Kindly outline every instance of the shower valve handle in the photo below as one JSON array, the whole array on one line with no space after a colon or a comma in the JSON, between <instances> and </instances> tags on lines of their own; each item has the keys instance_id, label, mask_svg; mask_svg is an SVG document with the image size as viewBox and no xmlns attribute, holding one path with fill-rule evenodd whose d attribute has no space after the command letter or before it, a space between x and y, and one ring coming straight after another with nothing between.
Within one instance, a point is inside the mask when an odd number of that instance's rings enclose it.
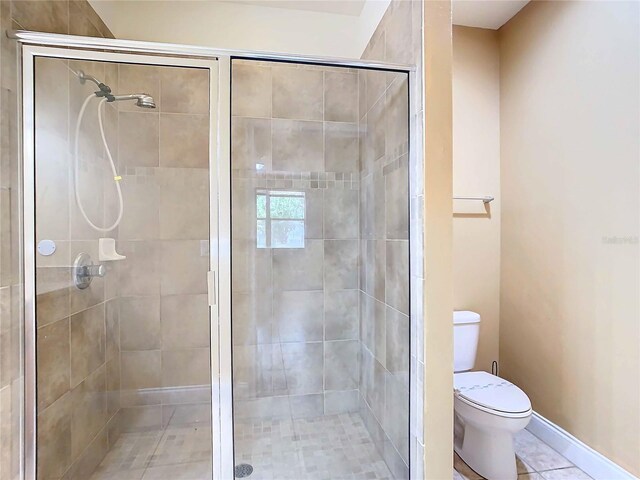
<instances>
[{"instance_id":1,"label":"shower valve handle","mask_svg":"<svg viewBox=\"0 0 640 480\"><path fill-rule=\"evenodd\" d=\"M104 277L106 274L106 267L101 264L97 265L93 264L91 265L87 265L83 267L83 275L89 277Z\"/></svg>"},{"instance_id":2,"label":"shower valve handle","mask_svg":"<svg viewBox=\"0 0 640 480\"><path fill-rule=\"evenodd\" d=\"M79 254L74 263L73 272L74 283L77 288L81 289L85 289L90 285L93 278L96 277L104 277L106 274L106 266L99 264L93 264L90 256L85 253Z\"/></svg>"}]
</instances>

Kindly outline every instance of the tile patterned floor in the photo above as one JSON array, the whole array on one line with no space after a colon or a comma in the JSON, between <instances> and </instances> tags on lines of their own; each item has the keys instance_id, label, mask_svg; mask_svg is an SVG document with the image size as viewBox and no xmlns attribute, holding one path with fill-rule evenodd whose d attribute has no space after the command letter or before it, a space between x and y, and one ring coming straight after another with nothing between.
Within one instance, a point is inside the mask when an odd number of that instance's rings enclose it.
<instances>
[{"instance_id":1,"label":"tile patterned floor","mask_svg":"<svg viewBox=\"0 0 640 480\"><path fill-rule=\"evenodd\" d=\"M591 477L575 466L564 457L526 430L516 434L515 445L517 460L518 480L591 480ZM453 480L478 480L483 478L468 467L458 456L454 453L454 465Z\"/></svg>"},{"instance_id":2,"label":"tile patterned floor","mask_svg":"<svg viewBox=\"0 0 640 480\"><path fill-rule=\"evenodd\" d=\"M392 480L392 476L370 437L359 414L342 414L306 419L265 419L237 421L235 427L236 453L236 463L250 463L254 468L254 472L249 478L253 480L286 480L341 480L351 479Z\"/></svg>"},{"instance_id":3,"label":"tile patterned floor","mask_svg":"<svg viewBox=\"0 0 640 480\"><path fill-rule=\"evenodd\" d=\"M162 431L123 433L95 471L90 480L203 480L210 478L211 436L208 427L194 425L192 426L168 427Z\"/></svg>"},{"instance_id":4,"label":"tile patterned floor","mask_svg":"<svg viewBox=\"0 0 640 480\"><path fill-rule=\"evenodd\" d=\"M247 463L253 466L254 470L249 480L354 480L358 479L375 480L393 480L392 475L378 452L358 414L343 414L307 419L274 419L240 420L235 422L236 464ZM210 478L211 467L209 462L211 439L209 429L202 426L185 426L181 427L169 427L163 431L123 433L89 480L206 480Z\"/></svg>"}]
</instances>

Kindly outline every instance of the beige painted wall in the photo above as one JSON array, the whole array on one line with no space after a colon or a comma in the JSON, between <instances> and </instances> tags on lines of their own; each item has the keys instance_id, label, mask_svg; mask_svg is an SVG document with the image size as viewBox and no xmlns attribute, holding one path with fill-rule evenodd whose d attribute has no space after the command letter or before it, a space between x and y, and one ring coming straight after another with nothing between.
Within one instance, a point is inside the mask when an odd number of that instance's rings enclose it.
<instances>
[{"instance_id":1,"label":"beige painted wall","mask_svg":"<svg viewBox=\"0 0 640 480\"><path fill-rule=\"evenodd\" d=\"M502 224L500 356L502 374L522 387L531 398L535 410L636 475L640 474L640 314L639 221L640 217L639 18L640 3L632 2L532 2L501 29L501 136Z\"/></svg>"},{"instance_id":2,"label":"beige painted wall","mask_svg":"<svg viewBox=\"0 0 640 480\"><path fill-rule=\"evenodd\" d=\"M450 478L452 470L453 432L453 332L451 320L453 306L452 293L452 54L451 0L435 0L424 3L424 42L423 73L425 93L424 142L424 244L430 246L424 250L424 271L429 273L425 275L424 290L424 429L425 435L424 478L428 480L439 480Z\"/></svg>"},{"instance_id":3,"label":"beige painted wall","mask_svg":"<svg viewBox=\"0 0 640 480\"><path fill-rule=\"evenodd\" d=\"M497 31L477 28L453 26L453 192L455 196L494 196L495 200L486 207L480 202L454 201L453 238L453 289L455 310L471 310L480 313L482 320L479 347L475 368L491 372L492 360L498 360L500 272L500 133L499 48Z\"/></svg>"},{"instance_id":4,"label":"beige painted wall","mask_svg":"<svg viewBox=\"0 0 640 480\"><path fill-rule=\"evenodd\" d=\"M239 3L215 0L148 1L130 0L90 0L91 5L118 38L196 45L219 48L240 49L355 58L359 58L389 5L390 0L367 0L359 16L302 10L270 7L270 0L264 0L262 5Z\"/></svg>"}]
</instances>

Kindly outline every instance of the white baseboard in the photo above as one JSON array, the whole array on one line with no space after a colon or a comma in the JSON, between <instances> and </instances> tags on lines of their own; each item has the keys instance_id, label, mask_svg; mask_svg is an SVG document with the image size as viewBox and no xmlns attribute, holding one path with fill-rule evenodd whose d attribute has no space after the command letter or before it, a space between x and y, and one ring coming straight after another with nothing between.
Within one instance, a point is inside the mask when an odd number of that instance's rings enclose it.
<instances>
[{"instance_id":1,"label":"white baseboard","mask_svg":"<svg viewBox=\"0 0 640 480\"><path fill-rule=\"evenodd\" d=\"M639 480L639 479L601 454L591 448L564 430L535 412L526 430L530 432L560 453L575 465L596 480Z\"/></svg>"}]
</instances>

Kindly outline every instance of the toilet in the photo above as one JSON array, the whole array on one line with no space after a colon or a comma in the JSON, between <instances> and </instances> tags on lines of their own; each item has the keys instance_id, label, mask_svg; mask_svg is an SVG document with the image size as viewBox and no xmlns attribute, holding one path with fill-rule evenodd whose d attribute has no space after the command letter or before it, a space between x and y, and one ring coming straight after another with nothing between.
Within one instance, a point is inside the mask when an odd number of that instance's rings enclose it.
<instances>
[{"instance_id":1,"label":"toilet","mask_svg":"<svg viewBox=\"0 0 640 480\"><path fill-rule=\"evenodd\" d=\"M530 399L522 390L513 384L497 376L484 372L472 372L475 363L481 319L478 313L467 311L456 311L453 316L454 330L454 409L455 415L454 438L454 449L467 465L488 480L517 480L517 474L513 435L528 426L532 413Z\"/></svg>"}]
</instances>

